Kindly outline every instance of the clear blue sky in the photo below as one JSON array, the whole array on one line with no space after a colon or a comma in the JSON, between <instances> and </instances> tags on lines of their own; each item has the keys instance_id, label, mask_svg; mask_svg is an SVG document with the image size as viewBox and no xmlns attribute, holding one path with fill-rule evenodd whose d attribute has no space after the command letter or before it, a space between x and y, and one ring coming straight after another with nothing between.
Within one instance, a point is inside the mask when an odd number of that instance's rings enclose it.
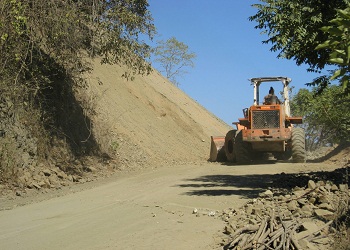
<instances>
[{"instance_id":1,"label":"clear blue sky","mask_svg":"<svg viewBox=\"0 0 350 250\"><path fill-rule=\"evenodd\" d=\"M242 109L252 105L253 99L253 89L248 79L255 77L270 76L286 76L292 78L291 86L295 87L294 93L301 88L306 88L305 83L311 82L317 75L306 71L307 66L297 66L293 60L277 59L277 53L270 52L270 45L262 44L262 40L267 39L266 35L261 35L259 30L254 29L255 22L249 22L248 17L256 13L256 9L250 6L260 0L149 0L149 10L151 11L158 34L155 40L166 40L173 36L178 40L189 46L190 51L196 53L195 68L188 68L189 73L178 79L181 89L211 112L230 125L242 116ZM262 95L267 94L269 87L273 85L277 93L282 85L278 83L265 84L265 88L261 88Z\"/></svg>"}]
</instances>

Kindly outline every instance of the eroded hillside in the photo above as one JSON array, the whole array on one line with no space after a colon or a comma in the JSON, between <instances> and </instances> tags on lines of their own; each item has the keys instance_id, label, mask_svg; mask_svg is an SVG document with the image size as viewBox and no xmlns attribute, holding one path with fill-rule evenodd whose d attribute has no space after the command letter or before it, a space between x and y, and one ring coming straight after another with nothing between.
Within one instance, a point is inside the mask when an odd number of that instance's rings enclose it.
<instances>
[{"instance_id":1,"label":"eroded hillside","mask_svg":"<svg viewBox=\"0 0 350 250\"><path fill-rule=\"evenodd\" d=\"M121 67L109 65L101 65L97 60L93 64L93 70L88 76L88 93L91 98L91 103L94 107L95 113L93 119L94 135L107 151L112 152L121 160L122 164L132 165L139 164L154 164L168 162L182 162L208 160L211 135L224 135L230 127L213 115L162 76L156 70L147 76L136 76L132 82L121 77L124 71Z\"/></svg>"}]
</instances>

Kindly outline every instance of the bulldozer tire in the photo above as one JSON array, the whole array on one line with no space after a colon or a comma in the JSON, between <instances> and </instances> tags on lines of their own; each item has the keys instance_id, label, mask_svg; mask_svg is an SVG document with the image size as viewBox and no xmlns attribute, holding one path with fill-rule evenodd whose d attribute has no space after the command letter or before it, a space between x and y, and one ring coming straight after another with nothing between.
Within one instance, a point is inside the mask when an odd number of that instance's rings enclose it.
<instances>
[{"instance_id":1,"label":"bulldozer tire","mask_svg":"<svg viewBox=\"0 0 350 250\"><path fill-rule=\"evenodd\" d=\"M232 162L236 161L236 157L234 147L235 149L235 138L237 130L231 130L226 134L225 139L225 141L224 148L226 156L228 162Z\"/></svg>"},{"instance_id":2,"label":"bulldozer tire","mask_svg":"<svg viewBox=\"0 0 350 250\"><path fill-rule=\"evenodd\" d=\"M250 145L246 142L243 141L243 139L242 130L236 132L235 145L234 149L236 158L236 162L239 164L246 164L251 162L250 151Z\"/></svg>"},{"instance_id":3,"label":"bulldozer tire","mask_svg":"<svg viewBox=\"0 0 350 250\"><path fill-rule=\"evenodd\" d=\"M305 133L303 129L301 128L292 128L291 135L292 154L292 158L293 162L301 163L306 161L305 139Z\"/></svg>"}]
</instances>

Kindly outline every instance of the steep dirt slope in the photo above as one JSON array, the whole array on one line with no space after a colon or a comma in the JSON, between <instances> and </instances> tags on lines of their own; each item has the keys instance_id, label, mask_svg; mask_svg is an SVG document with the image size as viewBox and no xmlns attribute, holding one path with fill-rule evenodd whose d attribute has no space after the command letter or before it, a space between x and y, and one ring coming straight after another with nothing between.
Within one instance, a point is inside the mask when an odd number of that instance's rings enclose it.
<instances>
[{"instance_id":1,"label":"steep dirt slope","mask_svg":"<svg viewBox=\"0 0 350 250\"><path fill-rule=\"evenodd\" d=\"M138 165L174 162L202 161L208 159L210 143L210 135L223 135L230 129L228 125L217 118L158 73L154 71L148 76L136 76L132 82L121 77L124 71L122 67L107 65L102 65L97 61L93 61L93 71L88 76L89 90L92 104L95 108L96 114L93 119L94 125L94 133L106 148L114 150L123 165Z\"/></svg>"}]
</instances>

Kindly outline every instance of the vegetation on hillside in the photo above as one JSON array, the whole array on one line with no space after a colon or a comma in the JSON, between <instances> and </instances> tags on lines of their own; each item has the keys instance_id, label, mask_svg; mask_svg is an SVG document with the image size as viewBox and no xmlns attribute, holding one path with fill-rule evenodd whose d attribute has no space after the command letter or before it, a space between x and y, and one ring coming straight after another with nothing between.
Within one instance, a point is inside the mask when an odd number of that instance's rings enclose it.
<instances>
[{"instance_id":1,"label":"vegetation on hillside","mask_svg":"<svg viewBox=\"0 0 350 250\"><path fill-rule=\"evenodd\" d=\"M139 38L140 33L152 37L155 30L150 13L147 9L148 5L147 1L124 0L120 1L99 1L95 0L83 1L66 1L56 0L52 1L36 0L5 0L0 2L0 29L1 33L0 48L2 56L0 60L0 69L1 81L18 83L25 81L29 86L37 85L43 82L50 82L49 78L58 75L57 70L61 69L65 74L76 75L89 68L82 59L86 56L101 56L104 63L124 63L139 74L150 71L150 65L143 59L149 57L150 47Z\"/></svg>"},{"instance_id":2,"label":"vegetation on hillside","mask_svg":"<svg viewBox=\"0 0 350 250\"><path fill-rule=\"evenodd\" d=\"M91 131L91 121L81 102L75 95L75 87L84 85L83 73L90 69L87 58L92 57L99 57L102 63L127 65L129 70L123 75L130 79L134 73L146 74L150 72L151 66L145 59L149 57L151 49L140 37L147 37L152 38L155 31L147 0L120 0L116 1L78 0L1 0L0 5L0 118L0 145L0 180L6 177L16 167L22 167L31 164L25 159L32 158L50 159L51 147L57 140L65 142L72 153L76 155L82 155L99 151L99 147Z\"/></svg>"}]
</instances>

